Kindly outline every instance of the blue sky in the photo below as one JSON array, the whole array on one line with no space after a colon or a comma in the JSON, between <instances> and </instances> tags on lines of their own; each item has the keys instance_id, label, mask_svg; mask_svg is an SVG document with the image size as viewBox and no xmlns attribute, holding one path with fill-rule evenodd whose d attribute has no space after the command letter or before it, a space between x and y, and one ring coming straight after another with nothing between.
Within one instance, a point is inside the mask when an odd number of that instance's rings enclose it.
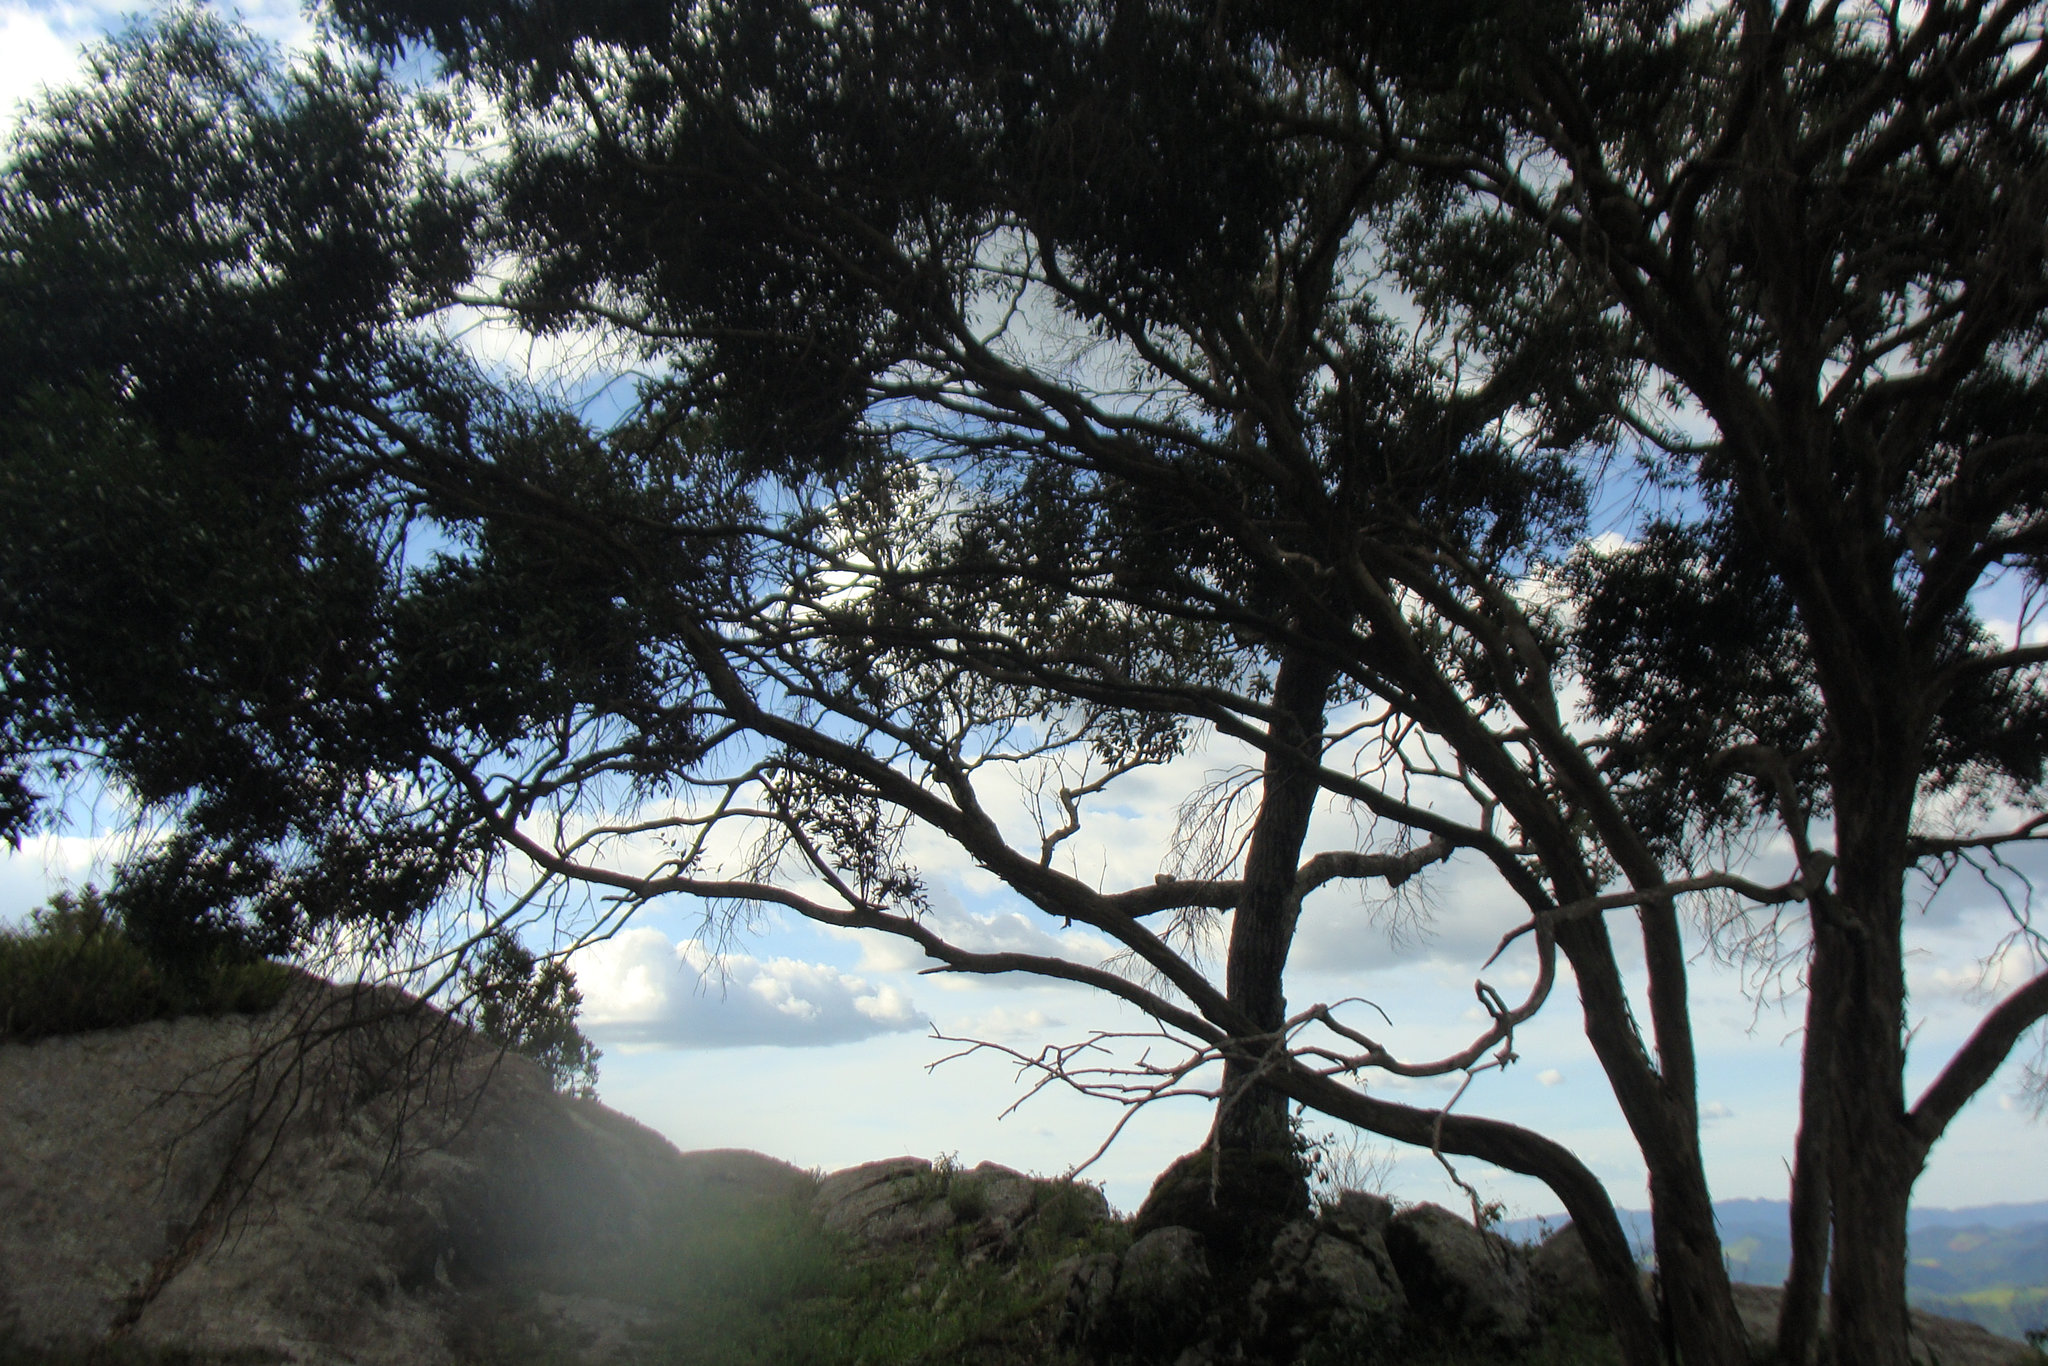
<instances>
[{"instance_id":1,"label":"blue sky","mask_svg":"<svg viewBox=\"0 0 2048 1366\"><path fill-rule=\"evenodd\" d=\"M590 1032L605 1049L600 1094L686 1147L744 1146L824 1169L910 1151L1057 1173L1093 1151L1120 1117L1114 1106L1050 1090L1005 1116L1025 1088L1012 1064L986 1053L932 1066L955 1049L933 1033L989 1039L1024 1051L1100 1031L1136 1031L1145 1023L1089 991L1040 981L994 982L923 976L901 944L840 934L774 913L725 949L721 985L694 906L656 907L578 960ZM1367 906L1332 892L1309 904L1288 984L1291 1003L1368 998L1412 1055L1462 1042L1481 1017L1471 991L1475 967L1520 917L1480 871L1453 864L1427 881L1428 925L1395 933ZM1799 1000L1794 982L1767 983L1720 963L1701 936L1695 996L1709 1167L1718 1197L1783 1197L1794 1121ZM1608 1182L1618 1204L1644 1205L1642 1172L1578 1027L1569 977L1518 1040L1521 1061L1474 1084L1461 1107L1538 1127L1568 1143ZM2007 912L1987 887L1958 880L1912 924L1915 1085L1923 1084L1984 1009L1982 957L1999 939ZM2048 1165L2015 1061L1969 1107L1936 1152L1918 1191L1922 1204L1947 1206L2048 1199ZM1162 868L1180 796L1241 756L1211 749L1121 784L1093 808L1096 819L1068 851L1075 870L1110 888L1142 884ZM77 44L120 25L135 6L0 3L0 111L77 71ZM1028 910L941 840L912 849L934 890L934 914L960 936L988 943L1090 948ZM1141 1114L1090 1173L1122 1208L1134 1208L1154 1172L1199 1142L1209 1120L1206 1104L1167 1101ZM0 917L18 918L55 888L105 876L110 847L86 822L0 858ZM1427 1153L1390 1157L1388 1188L1405 1198L1455 1202L1457 1193ZM547 375L586 363L561 350L529 351L509 331L478 328L474 344L500 362ZM1556 1203L1534 1183L1464 1163L1460 1169L1516 1214L1548 1214ZM294 5L269 3L241 11L255 30L285 45L309 41L312 28ZM1529 964L1511 954L1486 975L1510 1000L1529 979ZM1323 847L1350 847L1349 820L1327 811L1315 831ZM1449 1093L1450 1083L1387 1084L1415 1101ZM2018 953L1997 965L2011 981L2030 966Z\"/></svg>"}]
</instances>

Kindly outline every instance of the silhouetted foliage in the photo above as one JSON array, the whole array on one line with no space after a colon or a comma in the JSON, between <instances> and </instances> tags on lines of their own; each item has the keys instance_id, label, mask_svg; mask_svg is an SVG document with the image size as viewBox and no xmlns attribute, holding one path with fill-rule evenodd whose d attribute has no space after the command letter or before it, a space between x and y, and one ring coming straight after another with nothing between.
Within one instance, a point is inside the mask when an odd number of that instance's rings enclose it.
<instances>
[{"instance_id":1,"label":"silhouetted foliage","mask_svg":"<svg viewBox=\"0 0 2048 1366\"><path fill-rule=\"evenodd\" d=\"M1222 1060L1217 1146L1260 1155L1284 1149L1288 1099L1382 1135L1540 1176L1578 1221L1628 1360L1656 1360L1663 1324L1692 1366L1746 1362L1706 1183L1687 973L1714 924L1794 967L1807 1000L1782 1362L1806 1366L1831 1267L1837 1351L1877 1366L1904 1362L1904 1209L1929 1148L2048 1008L2048 974L2009 992L1916 1101L1905 1095L1907 891L2041 836L2048 646L1991 633L1984 593L2034 602L2048 550L2048 437L2042 430L2048 130L2039 8L1952 6L1093 4L1014 0L530 7L475 0L338 0L340 26L384 52L425 43L444 71L417 111L375 69L316 58L290 74L213 20L187 13L105 49L93 83L37 107L9 165L0 215L0 809L17 835L80 769L129 791L173 832L115 884L150 935L266 946L346 933L388 950L492 870L534 869L526 906L699 897L718 928L752 905L904 937L948 971L1038 973L1117 995L1186 1049L1186 1069L1087 1072L1082 1048L1027 1057L1048 1075L1135 1105ZM1448 1056L1411 1058L1356 1004L1290 1006L1285 979L1304 902L1335 887L1397 886L1454 857L1520 909L1504 949L1533 983L1518 1002L1480 982L1484 1024ZM1648 1167L1665 1303L1652 1310L1604 1187L1563 1144L1483 1115L1396 1101L1373 1077L1473 1075L1501 1066L1568 967L1589 1039ZM491 309L538 335L592 334L642 363L633 404L603 429L490 371L428 322ZM1061 863L1098 799L1203 743L1246 760L1188 803L1154 880L1110 890ZM1039 912L1115 943L1112 963L944 938L909 849L911 829L949 842ZM469 103L503 135L487 156L438 157ZM1334 808L1357 834L1316 850L1313 818Z\"/></svg>"},{"instance_id":2,"label":"silhouetted foliage","mask_svg":"<svg viewBox=\"0 0 2048 1366\"><path fill-rule=\"evenodd\" d=\"M466 1015L485 1038L530 1058L540 1066L557 1092L593 1099L600 1051L583 1035L576 1022L583 1001L572 972L563 962L540 960L513 936L500 931L487 940L473 961L463 968L461 983Z\"/></svg>"}]
</instances>

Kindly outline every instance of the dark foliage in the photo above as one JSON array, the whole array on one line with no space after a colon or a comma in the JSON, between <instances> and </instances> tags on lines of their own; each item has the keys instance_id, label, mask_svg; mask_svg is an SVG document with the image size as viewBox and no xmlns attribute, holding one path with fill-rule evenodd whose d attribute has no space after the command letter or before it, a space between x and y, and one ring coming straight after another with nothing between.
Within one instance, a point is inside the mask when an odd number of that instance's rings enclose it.
<instances>
[{"instance_id":1,"label":"dark foliage","mask_svg":"<svg viewBox=\"0 0 2048 1366\"><path fill-rule=\"evenodd\" d=\"M27 929L0 932L0 1042L31 1042L40 1038L113 1028L193 1014L260 1013L276 1005L294 977L284 965L224 956L168 964L150 953L90 885L77 895L61 893L32 914Z\"/></svg>"},{"instance_id":2,"label":"dark foliage","mask_svg":"<svg viewBox=\"0 0 2048 1366\"><path fill-rule=\"evenodd\" d=\"M529 1057L541 1067L556 1091L587 1098L595 1097L599 1050L584 1036L575 1021L583 1002L572 971L563 962L540 960L513 936L501 931L489 938L473 961L464 967L461 982L465 1016L486 1039Z\"/></svg>"}]
</instances>

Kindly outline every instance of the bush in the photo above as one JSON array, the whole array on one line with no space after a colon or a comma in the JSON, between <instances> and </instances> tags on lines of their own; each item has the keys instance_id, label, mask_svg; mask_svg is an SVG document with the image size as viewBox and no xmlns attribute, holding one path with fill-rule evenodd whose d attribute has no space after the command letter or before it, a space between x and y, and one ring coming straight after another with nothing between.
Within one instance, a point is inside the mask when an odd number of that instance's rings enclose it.
<instances>
[{"instance_id":1,"label":"bush","mask_svg":"<svg viewBox=\"0 0 2048 1366\"><path fill-rule=\"evenodd\" d=\"M191 1014L254 1013L274 1007L291 981L291 968L267 960L241 961L223 954L175 969L155 960L136 943L96 889L89 886L76 896L61 892L32 914L27 929L0 931L0 1041L20 1042Z\"/></svg>"},{"instance_id":2,"label":"bush","mask_svg":"<svg viewBox=\"0 0 2048 1366\"><path fill-rule=\"evenodd\" d=\"M562 961L540 959L502 929L491 936L474 962L464 966L459 1016L492 1042L526 1055L540 1065L557 1093L594 1099L596 1095L597 1064L602 1055L575 1024L583 1001L572 971Z\"/></svg>"}]
</instances>

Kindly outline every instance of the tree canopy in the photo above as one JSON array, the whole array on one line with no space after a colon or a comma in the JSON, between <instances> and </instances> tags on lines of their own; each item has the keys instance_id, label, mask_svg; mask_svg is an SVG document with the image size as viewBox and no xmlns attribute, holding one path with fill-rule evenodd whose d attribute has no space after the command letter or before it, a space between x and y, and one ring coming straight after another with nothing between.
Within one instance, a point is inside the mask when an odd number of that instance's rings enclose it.
<instances>
[{"instance_id":1,"label":"tree canopy","mask_svg":"<svg viewBox=\"0 0 2048 1366\"><path fill-rule=\"evenodd\" d=\"M1486 1159L1549 1182L1582 1229L1628 1360L1747 1361L1710 1212L1688 995L1688 917L1733 917L1797 963L1807 1003L1782 1362L1811 1359L1828 1271L1838 1353L1903 1364L1905 1204L1930 1145L2048 1009L2048 974L2008 993L1919 1098L1905 1095L1907 890L2047 829L2048 647L1989 631L1984 594L2032 603L2048 543L2042 401L2044 13L2032 6L1462 5L1431 7L975 2L518 7L463 0L338 0L333 17L372 57L279 65L203 15L180 15L104 49L89 83L38 108L0 181L0 624L9 829L18 835L86 769L119 783L172 829L109 892L132 927L284 945L368 929L393 941L505 860L610 897L608 915L672 895L904 936L945 969L1078 981L1139 1006L1186 1049L1186 1063L1117 1083L1133 1099L1222 1061L1217 1149L1257 1156L1288 1099L1382 1135ZM1282 985L1304 899L1336 883L1399 885L1453 858L1488 869L1526 910L1503 944L1536 967L1525 1000L1478 987L1488 1022L1449 1057L1414 1058L1352 1007L1288 1003ZM1564 1145L1518 1125L1386 1099L1376 1078L1456 1074L1505 1060L1564 969L1650 1177L1663 1302L1645 1301L1607 1193ZM1060 862L1095 798L1211 737L1246 747L1257 767L1192 798L1155 882L1103 890ZM645 374L629 410L606 425L491 373L432 323L454 307L499 309L535 333L595 332ZM1114 941L1112 962L984 950L941 936L903 842L913 826L944 836L1038 910ZM373 64L418 44L442 63L428 90L404 91ZM1311 817L1332 805L1355 815L1355 844L1310 847ZM1019 787L1037 800L1035 831L1002 820ZM1639 945L1648 991L1630 990L1621 940ZM1777 838L1792 851L1780 873L1747 852ZM667 852L649 873L622 852L654 838Z\"/></svg>"}]
</instances>

